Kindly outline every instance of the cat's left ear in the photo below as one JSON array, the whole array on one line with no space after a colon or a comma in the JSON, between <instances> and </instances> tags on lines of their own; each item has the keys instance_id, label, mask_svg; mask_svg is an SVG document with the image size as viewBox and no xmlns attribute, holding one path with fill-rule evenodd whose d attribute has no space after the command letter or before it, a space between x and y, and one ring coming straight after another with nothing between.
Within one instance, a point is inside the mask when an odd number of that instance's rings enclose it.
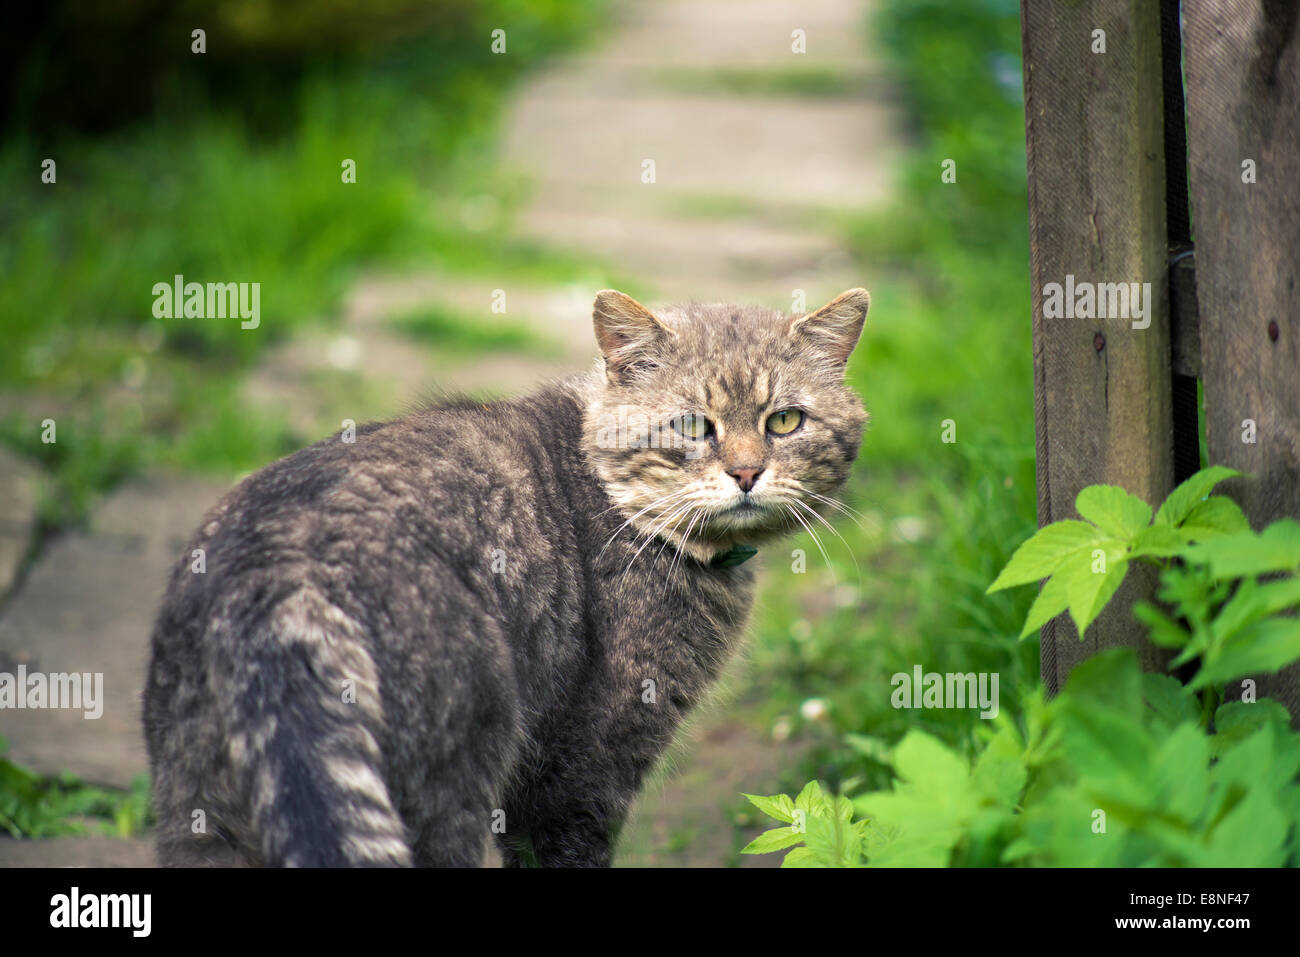
<instances>
[{"instance_id":1,"label":"cat's left ear","mask_svg":"<svg viewBox=\"0 0 1300 957\"><path fill-rule=\"evenodd\" d=\"M824 351L837 363L844 365L858 342L870 304L869 292L862 288L856 288L844 292L819 310L792 320L789 327L789 336L803 339L809 346Z\"/></svg>"},{"instance_id":2,"label":"cat's left ear","mask_svg":"<svg viewBox=\"0 0 1300 957\"><path fill-rule=\"evenodd\" d=\"M605 360L607 374L612 381L625 382L642 372L656 366L661 347L671 334L649 310L634 299L616 290L602 290L596 295L593 311L593 324L596 338Z\"/></svg>"}]
</instances>

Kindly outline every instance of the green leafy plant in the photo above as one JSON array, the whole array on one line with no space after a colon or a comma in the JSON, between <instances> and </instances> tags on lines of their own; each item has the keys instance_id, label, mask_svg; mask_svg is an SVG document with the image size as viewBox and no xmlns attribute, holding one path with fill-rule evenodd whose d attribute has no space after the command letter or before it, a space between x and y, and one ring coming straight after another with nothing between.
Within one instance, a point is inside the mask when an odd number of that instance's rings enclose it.
<instances>
[{"instance_id":1,"label":"green leafy plant","mask_svg":"<svg viewBox=\"0 0 1300 957\"><path fill-rule=\"evenodd\" d=\"M0 831L8 834L10 838L44 838L95 833L124 837L138 834L152 823L147 776L142 775L133 780L130 790L121 791L87 785L71 774L44 776L4 758L8 743L0 737Z\"/></svg>"},{"instance_id":2,"label":"green leafy plant","mask_svg":"<svg viewBox=\"0 0 1300 957\"><path fill-rule=\"evenodd\" d=\"M810 781L794 799L784 794L770 796L744 795L756 808L787 825L766 831L741 850L746 854L759 854L791 848L782 862L782 867L835 867L860 866L864 848L876 837L869 824L863 819L853 820L853 804L845 797L826 794L817 781Z\"/></svg>"},{"instance_id":3,"label":"green leafy plant","mask_svg":"<svg viewBox=\"0 0 1300 957\"><path fill-rule=\"evenodd\" d=\"M1222 496L1206 497L1217 483L1241 473L1221 466L1200 471L1173 491L1153 518L1150 505L1116 486L1096 485L1083 489L1076 498L1076 508L1083 521L1067 520L1046 525L1020 546L987 591L991 592L1047 578L1023 625L1022 638L1036 631L1043 623L1068 610L1082 636L1124 580L1131 562L1145 560L1167 568L1170 559L1186 556L1190 544L1250 532L1250 526L1234 501Z\"/></svg>"},{"instance_id":4,"label":"green leafy plant","mask_svg":"<svg viewBox=\"0 0 1300 957\"><path fill-rule=\"evenodd\" d=\"M1226 682L1283 667L1300 658L1300 622L1287 614L1300 607L1300 525L1286 519L1254 533L1234 502L1210 493L1217 483L1240 473L1219 467L1202 470L1175 489L1157 511L1118 487L1094 486L1081 492L1075 505L1083 521L1058 522L1041 529L1017 550L989 591L1048 578L1028 617L1024 634L1068 608L1082 635L1114 593L1132 561L1150 561L1161 568L1159 598L1168 608L1142 602L1134 611L1155 644L1177 651L1170 668L1186 667L1191 679L1142 672L1132 649L1110 649L1077 666L1060 695L1046 703L1039 688L1027 696L1019 718L1004 711L981 729L973 759L924 731L910 730L894 747L857 735L849 744L893 770L889 788L828 799L814 781L793 804L784 794L750 801L787 826L764 832L745 849L748 854L787 850L797 866L1275 866L1300 863L1300 735L1291 730L1287 709L1270 700L1220 700ZM801 832L792 825L802 799L808 824Z\"/></svg>"}]
</instances>

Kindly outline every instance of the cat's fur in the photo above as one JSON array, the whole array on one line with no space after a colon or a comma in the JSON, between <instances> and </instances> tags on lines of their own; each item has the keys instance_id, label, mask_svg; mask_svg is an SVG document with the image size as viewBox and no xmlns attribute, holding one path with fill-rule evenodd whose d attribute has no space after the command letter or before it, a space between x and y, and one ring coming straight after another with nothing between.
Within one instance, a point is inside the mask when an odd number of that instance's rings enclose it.
<instances>
[{"instance_id":1,"label":"cat's fur","mask_svg":"<svg viewBox=\"0 0 1300 957\"><path fill-rule=\"evenodd\" d=\"M791 317L751 307L688 305L654 314L612 290L597 296L594 325L603 356L597 370L512 402L452 402L324 441L256 472L213 509L176 567L154 631L143 715L158 819L158 856L164 865L478 865L494 832L508 864L608 865L614 837L643 777L732 651L752 601L752 567L710 564L735 543L762 544L808 517L844 481L858 450L866 413L841 379L869 306L865 290L852 290L812 315ZM703 413L717 426L709 439L651 442L632 448L609 425L630 419L662 425L681 413ZM804 408L808 419L793 435L769 437L763 424L771 411ZM727 511L746 497L732 470L764 468L748 500L759 507ZM205 572L193 572L193 549L204 549Z\"/></svg>"}]
</instances>

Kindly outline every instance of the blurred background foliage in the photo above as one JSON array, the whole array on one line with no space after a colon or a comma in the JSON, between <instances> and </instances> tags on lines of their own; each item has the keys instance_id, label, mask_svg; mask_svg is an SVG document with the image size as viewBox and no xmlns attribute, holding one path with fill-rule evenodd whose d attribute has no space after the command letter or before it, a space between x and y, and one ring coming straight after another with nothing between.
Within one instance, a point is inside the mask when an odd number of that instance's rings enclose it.
<instances>
[{"instance_id":1,"label":"blurred background foliage","mask_svg":"<svg viewBox=\"0 0 1300 957\"><path fill-rule=\"evenodd\" d=\"M3 71L5 144L0 149L0 225L7 240L0 247L0 438L46 465L53 477L42 504L43 534L81 522L93 497L148 463L223 473L251 469L301 443L274 409L247 415L235 388L237 373L301 326L331 314L359 274L378 265L553 276L575 267L554 253L510 241L502 233L506 212L521 189L485 163L511 79L564 51L598 24L604 0L381 0L377 2L115 2L103 4L53 3L28 11L30 34L15 28ZM242 334L237 323L163 324L152 318L151 286L178 273L201 279L224 276L263 282L262 313L280 317L257 335ZM55 412L72 425L58 444L42 444L30 421ZM492 194L497 216L467 223L466 197ZM191 30L206 29L205 69L192 70ZM490 54L490 31L508 22L509 57ZM356 160L359 188L339 190L340 159ZM49 189L34 173L45 156L56 159L58 190ZM474 332L463 320L437 329L452 344Z\"/></svg>"},{"instance_id":2,"label":"blurred background foliage","mask_svg":"<svg viewBox=\"0 0 1300 957\"><path fill-rule=\"evenodd\" d=\"M60 0L25 10L26 27L9 33L6 66L0 82L11 120L19 129L104 131L158 111L188 112L203 106L233 107L263 132L285 132L286 109L296 85L325 73L351 78L351 70L381 68L394 73L418 63L418 80L427 92L447 83L459 85L487 72L493 56L481 39L506 22L523 55L490 66L493 86L499 86L500 70L526 70L531 62L526 50L556 50L588 28L597 0L264 0L106 0L93 4ZM206 35L204 70L192 70L192 32L201 29ZM445 91L447 101L454 101L454 89Z\"/></svg>"}]
</instances>

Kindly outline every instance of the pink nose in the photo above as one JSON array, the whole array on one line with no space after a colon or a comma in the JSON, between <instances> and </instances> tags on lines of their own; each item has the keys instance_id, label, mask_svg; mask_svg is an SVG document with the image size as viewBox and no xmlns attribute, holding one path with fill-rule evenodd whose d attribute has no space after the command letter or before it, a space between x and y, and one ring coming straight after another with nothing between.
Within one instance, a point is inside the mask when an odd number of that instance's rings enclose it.
<instances>
[{"instance_id":1,"label":"pink nose","mask_svg":"<svg viewBox=\"0 0 1300 957\"><path fill-rule=\"evenodd\" d=\"M736 468L728 470L727 474L731 475L736 481L741 490L747 493L751 491L756 483L758 477L764 470L761 468Z\"/></svg>"}]
</instances>

